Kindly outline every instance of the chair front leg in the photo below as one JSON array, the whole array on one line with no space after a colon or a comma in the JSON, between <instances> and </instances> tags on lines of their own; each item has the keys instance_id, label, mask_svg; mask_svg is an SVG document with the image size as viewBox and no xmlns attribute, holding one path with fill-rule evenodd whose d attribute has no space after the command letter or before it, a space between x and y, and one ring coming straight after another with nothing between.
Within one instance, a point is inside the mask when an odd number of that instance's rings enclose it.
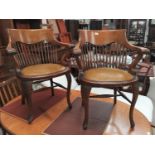
<instances>
[{"instance_id":1,"label":"chair front leg","mask_svg":"<svg viewBox=\"0 0 155 155\"><path fill-rule=\"evenodd\" d=\"M73 108L72 107L70 99L71 87L71 77L70 73L68 73L66 74L67 82L67 101L69 109Z\"/></svg>"},{"instance_id":2,"label":"chair front leg","mask_svg":"<svg viewBox=\"0 0 155 155\"><path fill-rule=\"evenodd\" d=\"M6 131L2 125L0 123L0 128L2 131L2 135L6 135L7 132Z\"/></svg>"},{"instance_id":3,"label":"chair front leg","mask_svg":"<svg viewBox=\"0 0 155 155\"><path fill-rule=\"evenodd\" d=\"M26 100L29 109L28 120L29 123L31 123L33 119L33 115L32 104L32 96L31 98L32 94L32 81L30 81L22 80L21 84L22 88L22 102L24 102L24 105Z\"/></svg>"},{"instance_id":4,"label":"chair front leg","mask_svg":"<svg viewBox=\"0 0 155 155\"><path fill-rule=\"evenodd\" d=\"M138 87L137 83L133 83L132 86L132 94L133 92L132 102L130 107L129 116L130 124L131 128L134 128L135 127L135 123L133 117L134 108L138 97L139 91L138 92Z\"/></svg>"},{"instance_id":5,"label":"chair front leg","mask_svg":"<svg viewBox=\"0 0 155 155\"><path fill-rule=\"evenodd\" d=\"M114 88L114 106L117 102L117 88Z\"/></svg>"},{"instance_id":6,"label":"chair front leg","mask_svg":"<svg viewBox=\"0 0 155 155\"><path fill-rule=\"evenodd\" d=\"M51 89L51 95L54 96L54 88L53 83L53 79L50 79Z\"/></svg>"},{"instance_id":7,"label":"chair front leg","mask_svg":"<svg viewBox=\"0 0 155 155\"><path fill-rule=\"evenodd\" d=\"M82 83L81 88L81 92L82 100L82 104L84 107L84 116L83 129L86 130L88 125L89 113L89 97L91 89L91 87L89 86L83 85Z\"/></svg>"}]
</instances>

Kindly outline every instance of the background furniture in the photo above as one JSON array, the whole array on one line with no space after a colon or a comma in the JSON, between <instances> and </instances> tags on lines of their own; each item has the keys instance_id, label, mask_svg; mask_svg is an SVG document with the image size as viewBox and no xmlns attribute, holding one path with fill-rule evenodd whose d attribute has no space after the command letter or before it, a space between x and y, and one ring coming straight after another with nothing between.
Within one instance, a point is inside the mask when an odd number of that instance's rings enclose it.
<instances>
[{"instance_id":1,"label":"background furniture","mask_svg":"<svg viewBox=\"0 0 155 155\"><path fill-rule=\"evenodd\" d=\"M90 92L92 87L106 87L114 89L114 104L116 104L117 97L117 93L127 99L131 104L129 115L130 125L133 129L135 125L133 118L133 112L136 101L138 96L137 77L131 74L133 70L142 57L143 53L147 52L148 50L144 48L143 49L136 46L133 46L129 44L126 38L126 30L104 30L100 31L94 30L95 31L87 30L80 30L79 43L74 52L80 72L79 78L81 85L82 104L85 110L85 116L83 124L83 129L87 129L89 113L89 97L113 97L109 95L90 96ZM125 86L130 86L132 89L133 97L131 101L120 91L120 87L124 87ZM134 55L134 58L131 56Z\"/></svg>"},{"instance_id":2,"label":"background furniture","mask_svg":"<svg viewBox=\"0 0 155 155\"><path fill-rule=\"evenodd\" d=\"M148 38L147 42L146 47L150 49L150 60L151 62L155 62L155 19L150 19L149 21L149 25Z\"/></svg>"},{"instance_id":3,"label":"background furniture","mask_svg":"<svg viewBox=\"0 0 155 155\"><path fill-rule=\"evenodd\" d=\"M102 20L91 20L90 23L90 30L101 30L102 28Z\"/></svg>"},{"instance_id":4,"label":"background furniture","mask_svg":"<svg viewBox=\"0 0 155 155\"><path fill-rule=\"evenodd\" d=\"M139 45L144 46L145 33L146 29L146 19L131 19L129 24L128 35L128 40L135 44L135 45Z\"/></svg>"},{"instance_id":5,"label":"background furniture","mask_svg":"<svg viewBox=\"0 0 155 155\"><path fill-rule=\"evenodd\" d=\"M66 27L64 20L62 19L57 19L56 21L58 28L59 32L58 36L58 40L60 40L62 42L67 43L71 43L72 41L71 35L69 31L68 33Z\"/></svg>"}]
</instances>

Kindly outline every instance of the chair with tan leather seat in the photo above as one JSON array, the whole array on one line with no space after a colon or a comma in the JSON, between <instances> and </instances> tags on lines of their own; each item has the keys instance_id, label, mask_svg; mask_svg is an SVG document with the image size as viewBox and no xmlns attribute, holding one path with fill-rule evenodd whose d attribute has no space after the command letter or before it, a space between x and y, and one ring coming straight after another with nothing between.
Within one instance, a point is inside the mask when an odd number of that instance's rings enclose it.
<instances>
[{"instance_id":1,"label":"chair with tan leather seat","mask_svg":"<svg viewBox=\"0 0 155 155\"><path fill-rule=\"evenodd\" d=\"M142 57L143 53L148 52L150 50L140 47L134 46L128 43L126 36L126 30L79 30L79 44L75 47L74 52L79 69L79 80L81 84L82 105L84 106L85 112L83 126L84 129L88 129L87 128L89 117L89 97L114 97L114 105L117 101L117 96L122 96L126 99L131 103L129 114L130 125L133 129L135 125L133 117L133 113L136 102L138 95L137 80L137 76L133 74L133 70ZM103 87L110 88L114 90L114 95L107 94L90 96L91 88L93 87ZM130 86L132 89L133 97L131 101L124 95L120 88L126 86Z\"/></svg>"},{"instance_id":2,"label":"chair with tan leather seat","mask_svg":"<svg viewBox=\"0 0 155 155\"><path fill-rule=\"evenodd\" d=\"M17 66L16 71L17 69L17 77L21 80L22 96L22 102L23 104L27 103L29 110L28 121L31 122L33 118L32 103L31 95L32 93L32 83L35 82L40 82L46 80L50 80L51 82L51 89L52 97L54 94L54 88L55 86L59 86L63 88L66 88L58 83L53 82L52 78L57 77L65 74L68 82L67 91L67 101L69 108L71 108L70 97L71 78L70 73L70 68L67 61L71 53L71 50L74 46L70 44L67 44L59 42L55 39L53 33L51 29L10 29L8 30L9 38L9 43L7 48L8 52L10 52L15 51L16 53L14 56Z\"/></svg>"}]
</instances>

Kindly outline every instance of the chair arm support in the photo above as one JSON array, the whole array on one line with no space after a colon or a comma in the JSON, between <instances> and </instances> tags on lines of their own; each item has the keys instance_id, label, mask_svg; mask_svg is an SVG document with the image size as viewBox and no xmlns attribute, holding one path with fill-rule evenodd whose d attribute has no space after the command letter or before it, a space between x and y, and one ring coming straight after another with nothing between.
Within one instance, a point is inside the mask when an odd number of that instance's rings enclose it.
<instances>
[{"instance_id":1,"label":"chair arm support","mask_svg":"<svg viewBox=\"0 0 155 155\"><path fill-rule=\"evenodd\" d=\"M78 65L79 70L83 70L81 59L79 57L82 53L80 48L76 46L73 50L73 54L72 52L73 57L75 57L77 65Z\"/></svg>"},{"instance_id":2,"label":"chair arm support","mask_svg":"<svg viewBox=\"0 0 155 155\"><path fill-rule=\"evenodd\" d=\"M75 56L76 57L81 55L80 43L77 43L74 49L73 50L73 56Z\"/></svg>"},{"instance_id":3,"label":"chair arm support","mask_svg":"<svg viewBox=\"0 0 155 155\"><path fill-rule=\"evenodd\" d=\"M74 57L79 56L81 55L81 49L78 49L74 48L73 51L73 56L76 56Z\"/></svg>"},{"instance_id":4,"label":"chair arm support","mask_svg":"<svg viewBox=\"0 0 155 155\"><path fill-rule=\"evenodd\" d=\"M149 54L150 52L151 51L147 48L143 47L139 47L143 53L144 54Z\"/></svg>"},{"instance_id":5,"label":"chair arm support","mask_svg":"<svg viewBox=\"0 0 155 155\"><path fill-rule=\"evenodd\" d=\"M60 45L64 46L71 49L75 47L75 45L73 44L61 42L57 40L55 41Z\"/></svg>"},{"instance_id":6,"label":"chair arm support","mask_svg":"<svg viewBox=\"0 0 155 155\"><path fill-rule=\"evenodd\" d=\"M58 52L63 52L60 62L62 64L66 66L70 66L71 64L70 57L71 59L73 52L73 48L76 47L72 44L67 44L69 45L65 46L66 47L62 49Z\"/></svg>"},{"instance_id":7,"label":"chair arm support","mask_svg":"<svg viewBox=\"0 0 155 155\"><path fill-rule=\"evenodd\" d=\"M7 53L12 55L16 54L16 49L11 47L7 47L6 49Z\"/></svg>"},{"instance_id":8,"label":"chair arm support","mask_svg":"<svg viewBox=\"0 0 155 155\"><path fill-rule=\"evenodd\" d=\"M138 46L133 45L131 44L127 44L127 48L128 48L133 51L135 51L136 56L135 54L135 60L133 60L132 64L131 62L129 69L130 67L129 71L131 68L135 68L136 66L143 57L144 54L149 54L150 50L146 48Z\"/></svg>"},{"instance_id":9,"label":"chair arm support","mask_svg":"<svg viewBox=\"0 0 155 155\"><path fill-rule=\"evenodd\" d=\"M130 44L128 44L128 48L132 50L139 51L143 54L149 54L150 50L148 48L137 46Z\"/></svg>"}]
</instances>

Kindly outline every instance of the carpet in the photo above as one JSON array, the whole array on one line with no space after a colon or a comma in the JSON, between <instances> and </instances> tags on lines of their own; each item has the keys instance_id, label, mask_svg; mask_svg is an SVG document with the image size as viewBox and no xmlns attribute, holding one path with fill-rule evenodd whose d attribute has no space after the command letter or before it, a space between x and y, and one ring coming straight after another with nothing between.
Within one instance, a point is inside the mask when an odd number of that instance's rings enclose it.
<instances>
[{"instance_id":1,"label":"carpet","mask_svg":"<svg viewBox=\"0 0 155 155\"><path fill-rule=\"evenodd\" d=\"M111 103L103 102L92 99L89 100L89 118L88 129L84 131L82 127L84 115L84 109L81 105L81 99L82 98L78 97L73 101L72 106L73 106L71 110L66 110L51 124L49 126L44 132L44 134L59 135L99 135L103 134L104 130L106 127L111 115L113 107L113 104Z\"/></svg>"},{"instance_id":2,"label":"carpet","mask_svg":"<svg viewBox=\"0 0 155 155\"><path fill-rule=\"evenodd\" d=\"M34 92L32 95L33 113L33 120L40 116L42 114L46 111L51 107L53 106L65 97L66 97L66 91L64 91L60 89L55 89L55 96L51 96L51 89L45 89L47 90L37 91L39 92ZM27 104L23 105L22 103L21 105L21 99L18 100L11 104L7 104L3 107L1 109L6 112L16 117L18 117L27 121L28 115L28 108ZM66 103L67 105L67 100Z\"/></svg>"}]
</instances>

